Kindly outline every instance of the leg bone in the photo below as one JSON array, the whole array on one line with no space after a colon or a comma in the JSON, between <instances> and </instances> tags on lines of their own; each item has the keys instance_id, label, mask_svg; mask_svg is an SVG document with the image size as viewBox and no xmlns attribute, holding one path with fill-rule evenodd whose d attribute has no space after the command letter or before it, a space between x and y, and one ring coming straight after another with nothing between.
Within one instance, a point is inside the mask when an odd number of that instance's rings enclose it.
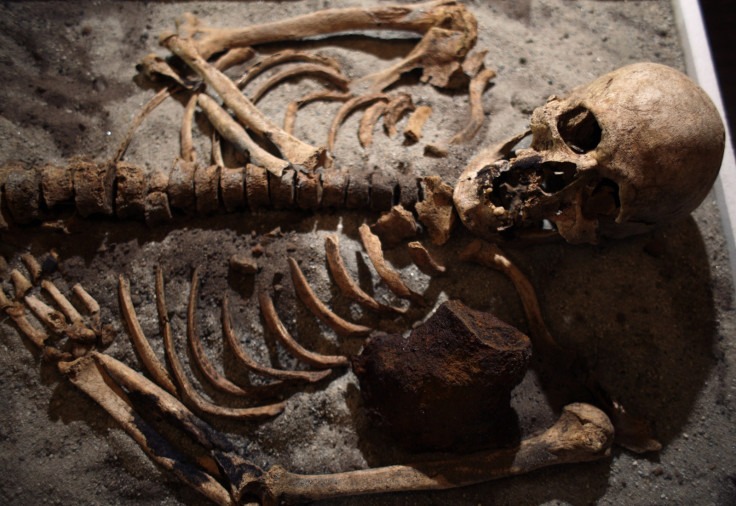
<instances>
[{"instance_id":1,"label":"leg bone","mask_svg":"<svg viewBox=\"0 0 736 506\"><path fill-rule=\"evenodd\" d=\"M591 461L609 456L613 437L613 428L608 418L602 411L588 404L577 403L566 406L558 421L544 433L523 441L515 448L494 450L445 460L408 465L398 465L327 475L302 475L291 473L278 466L271 468L257 485L265 488L262 496L265 504L271 504L308 501L337 497L393 492L446 489L470 485L500 478L528 473L537 469L553 465Z\"/></svg>"}]
</instances>

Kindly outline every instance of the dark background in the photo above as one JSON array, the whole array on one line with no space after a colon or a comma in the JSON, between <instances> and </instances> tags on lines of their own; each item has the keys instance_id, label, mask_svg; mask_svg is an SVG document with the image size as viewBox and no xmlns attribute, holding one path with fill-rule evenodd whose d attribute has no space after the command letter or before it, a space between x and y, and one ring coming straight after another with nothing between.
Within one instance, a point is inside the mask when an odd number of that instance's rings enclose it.
<instances>
[{"instance_id":1,"label":"dark background","mask_svg":"<svg viewBox=\"0 0 736 506\"><path fill-rule=\"evenodd\" d=\"M715 65L730 132L736 132L736 38L734 34L736 23L736 6L732 0L700 0L701 7Z\"/></svg>"}]
</instances>

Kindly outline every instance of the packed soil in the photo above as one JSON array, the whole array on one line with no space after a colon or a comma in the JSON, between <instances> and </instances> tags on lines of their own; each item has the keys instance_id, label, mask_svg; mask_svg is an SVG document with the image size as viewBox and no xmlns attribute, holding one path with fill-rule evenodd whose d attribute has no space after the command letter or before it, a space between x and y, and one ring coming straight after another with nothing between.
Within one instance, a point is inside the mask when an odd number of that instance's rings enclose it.
<instances>
[{"instance_id":1,"label":"packed soil","mask_svg":"<svg viewBox=\"0 0 736 506\"><path fill-rule=\"evenodd\" d=\"M640 236L581 247L555 241L506 251L533 283L552 336L578 354L612 396L650 424L663 450L642 455L615 446L608 458L589 463L554 467L515 477L449 491L401 493L326 501L320 504L388 505L411 504L734 504L736 500L736 372L734 291L716 199L711 193L691 217ZM116 330L116 340L104 351L141 372L142 366L130 343L116 297L119 274L130 280L134 305L155 353L164 358L154 298L154 265L164 269L168 307L180 355L190 363L185 339L187 303L193 267L199 268L198 324L206 352L218 369L237 382L248 379L223 342L220 314L221 299L228 297L238 338L258 362L288 369L305 369L264 330L257 299L257 286L269 288L285 326L306 348L329 354L357 354L362 338L341 338L314 318L295 295L286 259L296 258L319 298L345 318L388 332L403 332L425 319L443 301L455 298L528 332L522 305L512 283L500 273L457 259L472 237L458 227L449 243L435 247L425 234L420 239L448 272L442 277L425 276L411 262L405 241L385 253L410 288L425 295L426 307L398 299L383 285L361 245L357 227L377 220L377 214L353 211L298 212L266 210L200 217L177 216L171 224L151 229L140 223L99 218L19 228L0 233L2 287L13 294L8 274L26 250L43 259L54 248L59 254L59 268L48 275L67 294L78 281L100 302L103 320ZM184 12L192 12L208 26L228 27L262 23L328 8L368 4L360 1L182 2L101 2L4 2L0 8L0 163L65 164L76 155L109 160L138 110L153 94L156 86L139 76L135 64L149 53L168 56L156 41ZM410 93L416 105L431 105L432 112L419 143L406 143L401 134L389 138L378 125L369 149L357 143L358 114L351 115L340 129L333 155L341 168L354 174L377 170L396 175L438 175L451 185L480 148L525 130L531 112L548 98L637 60L660 62L684 71L683 53L669 1L496 0L467 2L479 25L478 48L486 49L485 65L498 73L483 95L484 125L470 143L453 147L446 142L468 123L468 93L432 88L410 72L390 90ZM0 320L0 501L4 504L203 504L203 497L156 466L101 407L72 385L7 318ZM325 474L430 458L408 452L367 422L356 377L347 367L312 386L293 386L281 393L287 409L272 419L238 423L202 416L231 440L244 459L264 468L278 464L294 472ZM351 79L364 76L395 62L413 48L415 35L382 31L338 34L292 44L271 44L256 49L264 54L290 47L333 57ZM525 438L551 426L565 403L591 400L580 384L553 389L555 372L536 366L511 393L516 436ZM177 94L157 108L138 130L124 158L150 171L170 167L179 150L179 129L186 99ZM401 318L379 317L344 299L329 273L323 248L326 235L339 235L341 252L354 278L380 301L409 308ZM320 102L300 109L294 134L312 144L323 145L338 104ZM323 86L317 80L306 78L286 82L264 96L258 107L280 124L287 104ZM210 130L198 113L195 119L195 145L200 164L210 161ZM192 382L209 397L232 407L254 403L220 395L187 366ZM247 276L228 268L235 253L253 257L261 270ZM448 147L444 158L425 154L427 144ZM248 94L268 77L264 76L245 89Z\"/></svg>"}]
</instances>

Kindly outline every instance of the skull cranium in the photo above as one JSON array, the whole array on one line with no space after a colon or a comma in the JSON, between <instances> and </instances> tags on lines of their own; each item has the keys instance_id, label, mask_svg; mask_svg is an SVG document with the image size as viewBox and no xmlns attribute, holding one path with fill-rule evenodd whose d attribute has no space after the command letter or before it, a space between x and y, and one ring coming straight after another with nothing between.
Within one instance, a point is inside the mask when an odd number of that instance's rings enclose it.
<instances>
[{"instance_id":1,"label":"skull cranium","mask_svg":"<svg viewBox=\"0 0 736 506\"><path fill-rule=\"evenodd\" d=\"M474 159L462 174L454 193L455 205L464 224L477 235L493 238L505 233L512 236L523 230L553 224L559 234L570 243L596 243L600 237L622 237L646 231L658 225L687 215L703 201L718 174L725 145L725 131L719 113L705 92L686 76L667 66L651 63L638 63L617 70L573 90L566 98L550 97L545 105L535 110L530 121L532 140L529 148L511 152L512 144L504 150L489 148Z\"/></svg>"}]
</instances>

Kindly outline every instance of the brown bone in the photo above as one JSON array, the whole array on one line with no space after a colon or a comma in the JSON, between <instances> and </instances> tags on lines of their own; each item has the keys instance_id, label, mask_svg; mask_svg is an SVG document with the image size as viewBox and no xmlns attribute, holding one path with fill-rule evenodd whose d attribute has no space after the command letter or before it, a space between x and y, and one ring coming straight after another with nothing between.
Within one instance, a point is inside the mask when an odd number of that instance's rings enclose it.
<instances>
[{"instance_id":1,"label":"brown bone","mask_svg":"<svg viewBox=\"0 0 736 506\"><path fill-rule=\"evenodd\" d=\"M441 0L411 5L389 5L369 8L361 7L323 10L289 19L264 24L232 29L216 29L196 27L197 31L205 35L197 41L197 49L202 57L206 59L224 49L290 40L345 31L374 29L411 31L423 34L440 25L446 25L455 30L466 32L466 38L474 42L476 34L475 21L462 4L452 0Z\"/></svg>"},{"instance_id":2,"label":"brown bone","mask_svg":"<svg viewBox=\"0 0 736 506\"><path fill-rule=\"evenodd\" d=\"M271 468L264 476L246 481L246 486L258 491L266 504L301 502L346 496L426 490L439 490L471 485L505 477L523 474L551 465L592 461L608 456L613 439L613 428L607 416L600 410L588 404L576 403L565 407L559 419L553 426L543 433L522 441L517 447L484 452L443 460L407 465L398 465L326 475L302 475L291 473L277 465Z\"/></svg>"},{"instance_id":3,"label":"brown bone","mask_svg":"<svg viewBox=\"0 0 736 506\"><path fill-rule=\"evenodd\" d=\"M181 38L175 35L170 35L161 42L180 57L194 70L199 74L212 89L216 91L223 101L235 114L243 124L258 134L267 138L279 147L286 159L295 164L302 165L311 170L320 165L323 161L324 148L316 148L301 141L286 132L271 121L248 100L228 77L208 63L198 54L193 41Z\"/></svg>"}]
</instances>

